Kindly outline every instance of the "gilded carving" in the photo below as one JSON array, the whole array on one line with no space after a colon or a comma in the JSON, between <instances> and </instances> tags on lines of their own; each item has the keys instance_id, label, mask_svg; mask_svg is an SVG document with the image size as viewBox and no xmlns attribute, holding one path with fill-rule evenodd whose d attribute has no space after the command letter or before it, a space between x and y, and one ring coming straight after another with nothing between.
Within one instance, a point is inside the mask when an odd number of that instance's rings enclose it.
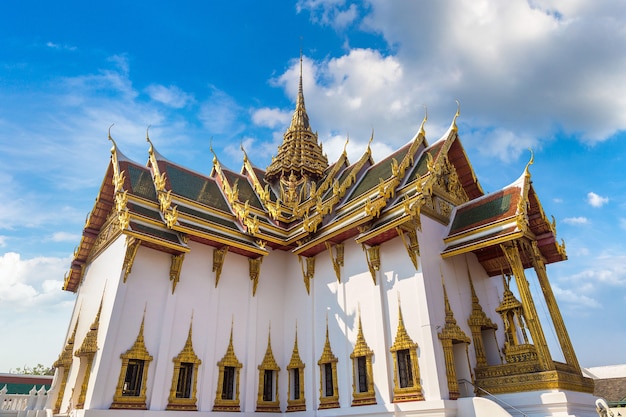
<instances>
[{"instance_id":1,"label":"gilded carving","mask_svg":"<svg viewBox=\"0 0 626 417\"><path fill-rule=\"evenodd\" d=\"M249 274L250 278L253 282L253 297L256 293L256 289L257 289L260 272L260 267L264 257L260 257L255 259L249 257Z\"/></svg>"},{"instance_id":2,"label":"gilded carving","mask_svg":"<svg viewBox=\"0 0 626 417\"><path fill-rule=\"evenodd\" d=\"M290 361L286 368L289 375L289 380L287 402L288 403L287 412L304 411L306 410L304 369L305 365L300 358L298 346L297 327L294 345Z\"/></svg>"},{"instance_id":3,"label":"gilded carving","mask_svg":"<svg viewBox=\"0 0 626 417\"><path fill-rule=\"evenodd\" d=\"M378 245L373 246L369 247L362 245L362 247L366 254L366 259L373 281L376 286L377 281L376 276L380 268L380 246Z\"/></svg>"},{"instance_id":4,"label":"gilded carving","mask_svg":"<svg viewBox=\"0 0 626 417\"><path fill-rule=\"evenodd\" d=\"M224 246L221 248L213 248L213 265L212 270L216 273L215 282L216 289L220 278L224 260L227 253L229 249L229 246Z\"/></svg>"},{"instance_id":5,"label":"gilded carving","mask_svg":"<svg viewBox=\"0 0 626 417\"><path fill-rule=\"evenodd\" d=\"M419 245L416 229L413 227L406 228L404 227L396 227L397 232L400 236L409 256L416 270L419 270L419 258L420 254ZM405 234L408 238L408 242L405 236Z\"/></svg>"},{"instance_id":6,"label":"gilded carving","mask_svg":"<svg viewBox=\"0 0 626 417\"><path fill-rule=\"evenodd\" d=\"M472 333L472 337L476 359L476 363L477 367L487 366L486 356L482 331L488 329L497 330L498 326L489 318L487 316L481 306L475 291L469 269L469 265L466 265L471 292L472 304L472 312L467 320Z\"/></svg>"},{"instance_id":7,"label":"gilded carving","mask_svg":"<svg viewBox=\"0 0 626 417\"><path fill-rule=\"evenodd\" d=\"M320 371L319 409L339 408L339 399L337 379L337 364L338 360L332 351L329 339L328 318L326 320L326 336L323 351L318 363Z\"/></svg>"},{"instance_id":8,"label":"gilded carving","mask_svg":"<svg viewBox=\"0 0 626 417\"><path fill-rule=\"evenodd\" d=\"M243 365L239 361L234 351L233 340L233 328L231 324L230 338L227 350L224 356L217 364L219 370L215 402L214 401L213 411L240 412L240 375ZM227 375L232 371L232 381Z\"/></svg>"},{"instance_id":9,"label":"gilded carving","mask_svg":"<svg viewBox=\"0 0 626 417\"><path fill-rule=\"evenodd\" d=\"M171 258L170 272L169 277L172 282L172 294L173 294L178 283L180 279L181 269L182 271L182 266L185 254L184 253L177 255L172 255Z\"/></svg>"},{"instance_id":10,"label":"gilded carving","mask_svg":"<svg viewBox=\"0 0 626 417\"><path fill-rule=\"evenodd\" d=\"M133 263L139 247L141 244L141 240L131 237L127 237L127 244L125 256L122 268L124 273L123 278L123 282L126 283L128 277L132 269Z\"/></svg>"},{"instance_id":11,"label":"gilded carving","mask_svg":"<svg viewBox=\"0 0 626 417\"><path fill-rule=\"evenodd\" d=\"M122 362L119 379L110 409L136 409L143 410L147 409L146 404L146 397L147 381L149 365L153 358L149 353L145 345L144 336L144 327L145 311L138 334L134 343L129 350L120 355ZM131 378L127 378L129 367L130 366L135 368L135 375Z\"/></svg>"},{"instance_id":12,"label":"gilded carving","mask_svg":"<svg viewBox=\"0 0 626 417\"><path fill-rule=\"evenodd\" d=\"M168 228L172 229L176 224L178 221L178 215L177 206L175 206L171 209L166 211L164 216Z\"/></svg>"},{"instance_id":13,"label":"gilded carving","mask_svg":"<svg viewBox=\"0 0 626 417\"><path fill-rule=\"evenodd\" d=\"M399 402L420 400L424 400L421 386L417 352L418 346L409 336L404 325L400 301L398 299L398 309L399 317L395 340L390 349L392 355L394 367L394 392L393 402Z\"/></svg>"},{"instance_id":14,"label":"gilded carving","mask_svg":"<svg viewBox=\"0 0 626 417\"><path fill-rule=\"evenodd\" d=\"M341 268L344 264L344 243L339 243L334 245L335 251L334 255L333 250L331 244L327 241L325 245L329 253L338 282L341 282Z\"/></svg>"},{"instance_id":15,"label":"gilded carving","mask_svg":"<svg viewBox=\"0 0 626 417\"><path fill-rule=\"evenodd\" d=\"M313 279L315 272L315 257L305 257L306 269L304 264L302 260L302 256L299 256L298 259L302 269L303 278L306 290L307 290L307 294L310 294L310 280Z\"/></svg>"},{"instance_id":16,"label":"gilded carving","mask_svg":"<svg viewBox=\"0 0 626 417\"><path fill-rule=\"evenodd\" d=\"M174 370L172 376L172 382L168 399L166 410L189 411L197 411L197 391L198 369L202 362L194 352L192 340L192 322L190 322L189 330L185 344L180 353L172 360L174 364Z\"/></svg>"},{"instance_id":17,"label":"gilded carving","mask_svg":"<svg viewBox=\"0 0 626 417\"><path fill-rule=\"evenodd\" d=\"M453 344L461 343L465 343L466 357L468 354L468 346L470 342L469 338L458 325L455 318L449 302L445 285L442 278L442 283L444 295L445 313L445 323L444 327L438 336L442 343L444 354L449 395L449 399L453 400L459 398L460 395L453 350Z\"/></svg>"},{"instance_id":18,"label":"gilded carving","mask_svg":"<svg viewBox=\"0 0 626 417\"><path fill-rule=\"evenodd\" d=\"M279 384L278 380L280 369L274 358L271 345L271 329L268 335L268 342L265 354L262 363L258 366L259 374L259 386L256 407L256 412L280 412L280 405L278 389Z\"/></svg>"},{"instance_id":19,"label":"gilded carving","mask_svg":"<svg viewBox=\"0 0 626 417\"><path fill-rule=\"evenodd\" d=\"M353 395L352 406L369 405L376 404L376 397L374 387L372 364L373 351L369 347L366 342L363 333L361 318L359 312L358 329L357 338L354 349L350 356L353 367Z\"/></svg>"},{"instance_id":20,"label":"gilded carving","mask_svg":"<svg viewBox=\"0 0 626 417\"><path fill-rule=\"evenodd\" d=\"M80 369L84 368L84 372L79 395L75 408L78 409L83 409L89 382L91 370L93 363L94 356L98 349L97 335L98 336L99 321L102 309L103 299L102 299L95 318L80 347L73 355L80 358Z\"/></svg>"}]
</instances>

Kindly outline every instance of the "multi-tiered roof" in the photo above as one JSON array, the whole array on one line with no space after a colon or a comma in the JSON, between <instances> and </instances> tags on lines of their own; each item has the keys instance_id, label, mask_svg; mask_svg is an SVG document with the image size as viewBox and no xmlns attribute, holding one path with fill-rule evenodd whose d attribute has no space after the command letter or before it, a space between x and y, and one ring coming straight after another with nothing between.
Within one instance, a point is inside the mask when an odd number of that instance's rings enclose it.
<instances>
[{"instance_id":1,"label":"multi-tiered roof","mask_svg":"<svg viewBox=\"0 0 626 417\"><path fill-rule=\"evenodd\" d=\"M494 194L484 195L459 139L455 116L447 132L430 146L426 140L423 121L418 133L407 143L377 163L372 159L370 146L356 162L349 163L345 149L336 162L330 164L308 122L301 77L294 114L276 155L265 171L253 165L244 150L242 171L235 172L223 166L215 155L210 176L200 174L168 160L157 152L150 140L147 165L138 164L126 158L113 142L112 157L94 207L87 220L81 241L64 284L64 290L76 291L82 278L85 265L102 251L116 235L123 233L142 245L174 255L190 251L189 240L239 254L254 259L267 255L270 248L310 258L332 246L352 238L361 244L373 247L400 235L409 251L418 249L417 233L422 214L451 227L443 257L473 251L491 276L502 272L500 243L524 234L536 236L539 249L549 263L565 259L564 247L557 243L554 225L547 221L531 185L528 171L515 183Z\"/></svg>"}]
</instances>

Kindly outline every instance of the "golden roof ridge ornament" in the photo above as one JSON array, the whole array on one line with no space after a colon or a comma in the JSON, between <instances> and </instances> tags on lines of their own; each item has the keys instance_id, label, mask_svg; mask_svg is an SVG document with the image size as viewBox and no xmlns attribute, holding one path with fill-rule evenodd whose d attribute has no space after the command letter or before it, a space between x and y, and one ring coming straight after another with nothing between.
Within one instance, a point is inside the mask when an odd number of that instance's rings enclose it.
<instances>
[{"instance_id":1,"label":"golden roof ridge ornament","mask_svg":"<svg viewBox=\"0 0 626 417\"><path fill-rule=\"evenodd\" d=\"M527 164L524 172L525 176L530 177L530 170L529 172L530 166L534 164L534 153L532 149L533 148L529 148L531 155L530 159Z\"/></svg>"},{"instance_id":2,"label":"golden roof ridge ornament","mask_svg":"<svg viewBox=\"0 0 626 417\"><path fill-rule=\"evenodd\" d=\"M420 128L418 132L418 135L421 134L425 136L426 133L424 127L428 119L428 112L427 107L425 104L424 107L425 112L423 120L420 126Z\"/></svg>"},{"instance_id":3,"label":"golden roof ridge ornament","mask_svg":"<svg viewBox=\"0 0 626 417\"><path fill-rule=\"evenodd\" d=\"M322 146L318 141L318 135L312 131L305 106L303 90L303 77L302 73L303 59L301 54L300 61L300 71L298 91L295 110L292 117L290 125L283 135L283 140L266 171L265 179L271 183L281 180L286 181L291 181L300 185L300 181L308 183L316 182L323 177L325 171L328 167L328 158L323 152Z\"/></svg>"},{"instance_id":4,"label":"golden roof ridge ornament","mask_svg":"<svg viewBox=\"0 0 626 417\"><path fill-rule=\"evenodd\" d=\"M451 130L456 132L457 130L458 132L458 127L456 123L457 119L460 115L460 104L459 100L455 100L457 104L457 110L453 119L451 127Z\"/></svg>"}]
</instances>

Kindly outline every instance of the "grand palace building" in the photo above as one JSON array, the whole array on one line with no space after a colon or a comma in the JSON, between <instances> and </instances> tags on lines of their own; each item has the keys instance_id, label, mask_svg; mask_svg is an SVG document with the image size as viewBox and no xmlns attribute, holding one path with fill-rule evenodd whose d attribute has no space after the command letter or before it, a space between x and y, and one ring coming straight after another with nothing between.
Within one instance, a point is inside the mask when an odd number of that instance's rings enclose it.
<instances>
[{"instance_id":1,"label":"grand palace building","mask_svg":"<svg viewBox=\"0 0 626 417\"><path fill-rule=\"evenodd\" d=\"M566 260L565 245L557 240L555 224L544 211L531 181L530 162L515 182L489 195L484 193L462 146L455 115L442 138L427 141L424 125L405 145L380 159L373 156L369 146L357 161L348 161L346 151L335 161L329 161L309 121L305 106L301 75L295 110L274 157L265 169L256 166L243 149L241 170L235 172L222 165L216 154L209 175L194 172L160 154L149 138L147 163L128 160L112 139L111 160L64 283L64 290L76 293L76 303L56 366L56 374L47 405L50 414L83 417L131 417L267 415L320 416L595 416L592 379L584 378L549 281L546 265ZM549 325L556 335L556 351L550 347L537 311L539 303L547 307Z\"/></svg>"}]
</instances>

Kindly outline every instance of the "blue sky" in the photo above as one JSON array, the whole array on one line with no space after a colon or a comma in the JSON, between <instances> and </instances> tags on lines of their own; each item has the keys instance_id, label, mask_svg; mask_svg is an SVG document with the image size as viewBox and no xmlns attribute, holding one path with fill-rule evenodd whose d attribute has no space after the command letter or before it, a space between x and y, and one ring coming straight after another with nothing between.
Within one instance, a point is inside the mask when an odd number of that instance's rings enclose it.
<instances>
[{"instance_id":1,"label":"blue sky","mask_svg":"<svg viewBox=\"0 0 626 417\"><path fill-rule=\"evenodd\" d=\"M582 367L625 363L626 247L626 182L622 176L626 150L626 3L604 0L509 1L473 0L428 2L375 0L349 3L341 0L299 0L273 4L251 1L205 2L178 1L176 5L155 0L128 2L3 2L0 17L0 298L0 333L5 341L0 348L0 372L38 363L50 365L61 350L75 295L59 290L85 221L99 189L109 158L108 127L123 153L137 161L147 161L146 127L161 155L208 175L211 168L210 142L225 166L240 169L242 143L257 166L267 167L288 124L295 100L300 48L304 57L304 93L311 124L317 131L331 162L337 159L349 134L348 155L353 162L362 154L374 129L373 154L377 160L413 137L428 107L427 138L431 144L447 129L460 101L459 134L485 192L493 192L514 181L522 172L533 148L535 162L530 171L545 211L556 218L558 235L566 242L569 260L547 269Z\"/></svg>"}]
</instances>

